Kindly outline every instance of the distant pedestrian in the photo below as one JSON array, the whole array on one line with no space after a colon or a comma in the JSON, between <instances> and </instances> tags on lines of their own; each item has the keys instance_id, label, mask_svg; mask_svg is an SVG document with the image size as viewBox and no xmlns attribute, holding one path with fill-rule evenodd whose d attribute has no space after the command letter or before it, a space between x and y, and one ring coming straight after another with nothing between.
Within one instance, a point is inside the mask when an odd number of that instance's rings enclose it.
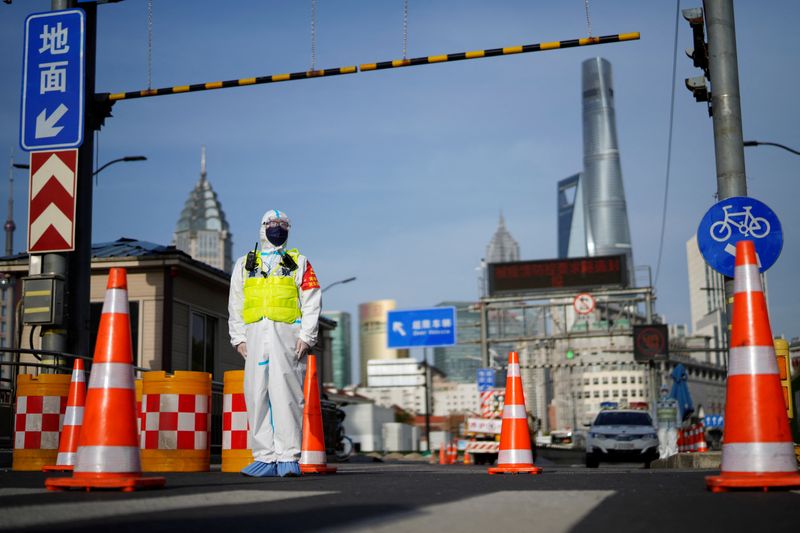
<instances>
[{"instance_id":1,"label":"distant pedestrian","mask_svg":"<svg viewBox=\"0 0 800 533\"><path fill-rule=\"evenodd\" d=\"M658 427L659 451L659 458L665 459L678 453L678 448L677 444L678 436L678 428L681 424L681 420L678 401L669 396L669 387L665 384L660 387L660 397L656 405L656 415Z\"/></svg>"}]
</instances>

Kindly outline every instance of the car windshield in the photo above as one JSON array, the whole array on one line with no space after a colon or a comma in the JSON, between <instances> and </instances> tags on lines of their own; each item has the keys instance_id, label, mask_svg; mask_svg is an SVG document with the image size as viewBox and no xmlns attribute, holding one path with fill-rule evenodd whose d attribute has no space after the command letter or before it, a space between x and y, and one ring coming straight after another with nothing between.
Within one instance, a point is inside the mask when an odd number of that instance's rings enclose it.
<instances>
[{"instance_id":1,"label":"car windshield","mask_svg":"<svg viewBox=\"0 0 800 533\"><path fill-rule=\"evenodd\" d=\"M652 421L650 415L645 412L601 412L597 417L594 423L596 425L625 425L652 426Z\"/></svg>"}]
</instances>

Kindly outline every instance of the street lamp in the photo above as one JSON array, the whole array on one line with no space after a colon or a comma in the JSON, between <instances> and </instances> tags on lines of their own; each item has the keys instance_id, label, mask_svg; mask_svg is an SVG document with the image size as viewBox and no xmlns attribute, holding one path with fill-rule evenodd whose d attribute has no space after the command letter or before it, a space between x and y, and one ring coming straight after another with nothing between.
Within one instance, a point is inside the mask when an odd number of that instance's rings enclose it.
<instances>
[{"instance_id":1,"label":"street lamp","mask_svg":"<svg viewBox=\"0 0 800 533\"><path fill-rule=\"evenodd\" d=\"M93 176L95 176L110 165L120 162L124 162L143 161L147 160L147 156L143 156L127 156L110 161L106 163L93 172ZM13 167L19 169L28 169L30 168L29 164L23 163L13 163Z\"/></svg>"},{"instance_id":2,"label":"street lamp","mask_svg":"<svg viewBox=\"0 0 800 533\"><path fill-rule=\"evenodd\" d=\"M143 161L147 160L147 156L127 156L109 161L93 172L94 177L107 167L113 164L120 162L124 162Z\"/></svg>"},{"instance_id":3,"label":"street lamp","mask_svg":"<svg viewBox=\"0 0 800 533\"><path fill-rule=\"evenodd\" d=\"M742 146L749 147L758 146L763 145L772 146L780 148L790 152L796 155L800 156L800 151L795 150L784 145L778 143L757 141L755 140L751 140L749 141L744 141Z\"/></svg>"},{"instance_id":4,"label":"street lamp","mask_svg":"<svg viewBox=\"0 0 800 533\"><path fill-rule=\"evenodd\" d=\"M330 284L324 288L322 290L323 293L327 290L336 285L348 283L356 280L358 278L354 277L350 277L345 279L334 282Z\"/></svg>"}]
</instances>

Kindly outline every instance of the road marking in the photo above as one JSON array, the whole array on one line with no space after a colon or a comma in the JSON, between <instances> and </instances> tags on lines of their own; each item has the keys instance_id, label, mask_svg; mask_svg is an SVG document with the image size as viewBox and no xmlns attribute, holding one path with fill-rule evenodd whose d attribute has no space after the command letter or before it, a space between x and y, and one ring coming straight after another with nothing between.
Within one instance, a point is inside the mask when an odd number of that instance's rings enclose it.
<instances>
[{"instance_id":1,"label":"road marking","mask_svg":"<svg viewBox=\"0 0 800 533\"><path fill-rule=\"evenodd\" d=\"M41 488L0 488L0 497L6 497L23 495L27 495L39 493L43 493L48 492L47 489Z\"/></svg>"},{"instance_id":2,"label":"road marking","mask_svg":"<svg viewBox=\"0 0 800 533\"><path fill-rule=\"evenodd\" d=\"M98 501L75 503L48 503L40 502L35 505L6 507L0 515L0 530L12 530L24 527L51 525L80 520L89 520L112 517L116 518L144 513L148 513L210 507L264 503L307 497L336 494L330 491L315 491L236 490L231 491L159 497L126 498L118 500L105 500L100 506Z\"/></svg>"},{"instance_id":3,"label":"road marking","mask_svg":"<svg viewBox=\"0 0 800 533\"><path fill-rule=\"evenodd\" d=\"M387 516L359 524L350 524L338 531L349 531L390 532L394 533L428 531L501 531L505 533L538 531L555 532L569 531L608 497L614 495L616 491L503 491L443 504L433 505L411 512Z\"/></svg>"}]
</instances>

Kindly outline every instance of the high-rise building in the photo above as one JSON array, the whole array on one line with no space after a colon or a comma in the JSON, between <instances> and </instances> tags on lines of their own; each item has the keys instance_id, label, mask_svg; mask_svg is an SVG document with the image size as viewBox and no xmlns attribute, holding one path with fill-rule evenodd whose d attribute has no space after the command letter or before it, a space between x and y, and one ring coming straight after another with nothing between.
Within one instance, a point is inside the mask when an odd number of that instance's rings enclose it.
<instances>
[{"instance_id":1,"label":"high-rise building","mask_svg":"<svg viewBox=\"0 0 800 533\"><path fill-rule=\"evenodd\" d=\"M445 374L448 381L459 383L476 383L477 369L481 366L480 355L480 312L474 308L472 302L441 302L436 307L456 307L456 335L457 345L433 348L434 365Z\"/></svg>"},{"instance_id":2,"label":"high-rise building","mask_svg":"<svg viewBox=\"0 0 800 533\"><path fill-rule=\"evenodd\" d=\"M189 254L192 258L210 265L226 272L230 272L232 267L232 238L226 218L216 194L207 179L206 168L206 156L205 147L201 149L201 167L200 178L188 198L181 213L173 238L173 244L179 249Z\"/></svg>"},{"instance_id":3,"label":"high-rise building","mask_svg":"<svg viewBox=\"0 0 800 533\"><path fill-rule=\"evenodd\" d=\"M588 256L586 236L586 224L583 197L580 179L581 174L579 173L558 182L558 212L558 257L560 258Z\"/></svg>"},{"instance_id":4,"label":"high-rise building","mask_svg":"<svg viewBox=\"0 0 800 533\"><path fill-rule=\"evenodd\" d=\"M359 330L360 384L367 384L367 362L372 359L395 359L408 357L408 349L388 349L387 328L387 312L396 308L396 302L392 299L383 299L359 304Z\"/></svg>"},{"instance_id":5,"label":"high-rise building","mask_svg":"<svg viewBox=\"0 0 800 533\"><path fill-rule=\"evenodd\" d=\"M325 311L322 315L337 322L337 326L331 333L331 353L332 379L335 386L340 389L345 387L353 383L351 369L351 317L350 313L342 311Z\"/></svg>"},{"instance_id":6,"label":"high-rise building","mask_svg":"<svg viewBox=\"0 0 800 533\"><path fill-rule=\"evenodd\" d=\"M707 337L709 347L716 350L728 347L725 332L726 324L724 290L724 277L709 266L703 258L699 250L696 235L694 235L686 242L687 262L690 299L691 331L694 336ZM715 364L723 364L720 351L715 351L711 355Z\"/></svg>"},{"instance_id":7,"label":"high-rise building","mask_svg":"<svg viewBox=\"0 0 800 533\"><path fill-rule=\"evenodd\" d=\"M488 296L487 265L491 263L499 263L516 261L520 261L520 249L518 243L512 236L506 227L504 217L501 211L497 228L486 248L485 257L481 260L479 282L479 294L483 297Z\"/></svg>"},{"instance_id":8,"label":"high-rise building","mask_svg":"<svg viewBox=\"0 0 800 533\"><path fill-rule=\"evenodd\" d=\"M611 65L607 60L597 57L582 62L583 146L583 172L558 182L558 252L560 257L595 256L623 254L627 257L629 275L627 279L633 280L633 263L631 242L617 138Z\"/></svg>"},{"instance_id":9,"label":"high-rise building","mask_svg":"<svg viewBox=\"0 0 800 533\"><path fill-rule=\"evenodd\" d=\"M485 263L500 263L520 260L520 249L517 242L506 228L504 217L501 212L496 231L486 248L486 253L484 259Z\"/></svg>"}]
</instances>

